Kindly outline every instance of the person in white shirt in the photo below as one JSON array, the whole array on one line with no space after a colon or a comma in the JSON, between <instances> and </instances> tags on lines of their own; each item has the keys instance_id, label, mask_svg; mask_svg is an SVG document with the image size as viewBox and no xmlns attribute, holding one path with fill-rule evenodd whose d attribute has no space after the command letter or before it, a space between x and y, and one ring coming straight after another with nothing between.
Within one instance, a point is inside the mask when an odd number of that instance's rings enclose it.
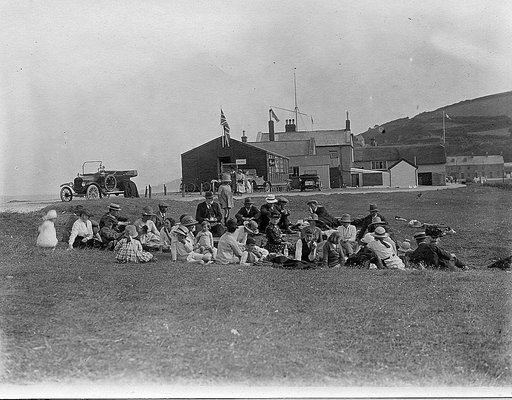
<instances>
[{"instance_id":1,"label":"person in white shirt","mask_svg":"<svg viewBox=\"0 0 512 400\"><path fill-rule=\"evenodd\" d=\"M179 261L191 263L197 263L202 264L210 262L211 258L211 254L201 254L194 251L194 247L195 243L193 238L189 235L190 231L186 227L182 225L178 225L177 229L174 232L176 235L177 240L173 245L171 252L176 255L176 260Z\"/></svg>"},{"instance_id":2,"label":"person in white shirt","mask_svg":"<svg viewBox=\"0 0 512 400\"><path fill-rule=\"evenodd\" d=\"M143 208L142 217L136 220L133 225L135 226L139 235L144 233L142 228L147 225L147 232L156 235L160 236L160 233L152 219L155 215L151 207L148 206Z\"/></svg>"},{"instance_id":3,"label":"person in white shirt","mask_svg":"<svg viewBox=\"0 0 512 400\"><path fill-rule=\"evenodd\" d=\"M393 246L387 241L388 235L386 231L382 226L378 226L373 233L374 240L369 243L367 247L375 253L377 257L381 260L384 266L391 269L397 269L404 270L405 266L402 261L398 256Z\"/></svg>"},{"instance_id":4,"label":"person in white shirt","mask_svg":"<svg viewBox=\"0 0 512 400\"><path fill-rule=\"evenodd\" d=\"M68 242L68 250L72 250L75 248L83 248L87 247L91 248L94 244L92 224L89 218L92 215L84 209L79 211L79 217L73 224Z\"/></svg>"},{"instance_id":5,"label":"person in white shirt","mask_svg":"<svg viewBox=\"0 0 512 400\"><path fill-rule=\"evenodd\" d=\"M218 244L218 249L217 254L216 261L221 264L234 264L239 263L245 266L248 254L248 253L242 250L235 236L237 227L237 223L235 219L227 219L226 226L227 230L221 237Z\"/></svg>"},{"instance_id":6,"label":"person in white shirt","mask_svg":"<svg viewBox=\"0 0 512 400\"><path fill-rule=\"evenodd\" d=\"M337 229L340 234L340 244L343 249L346 256L349 256L355 252L358 245L356 238L356 227L353 225L351 225L351 216L348 214L343 214L339 220L340 225Z\"/></svg>"}]
</instances>

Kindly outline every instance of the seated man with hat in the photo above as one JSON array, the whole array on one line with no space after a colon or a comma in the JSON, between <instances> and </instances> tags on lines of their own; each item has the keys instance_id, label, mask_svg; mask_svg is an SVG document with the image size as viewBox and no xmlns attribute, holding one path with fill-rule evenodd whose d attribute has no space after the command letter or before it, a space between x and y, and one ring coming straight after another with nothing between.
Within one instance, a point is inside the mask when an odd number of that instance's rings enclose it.
<instances>
[{"instance_id":1,"label":"seated man with hat","mask_svg":"<svg viewBox=\"0 0 512 400\"><path fill-rule=\"evenodd\" d=\"M146 233L151 233L160 237L160 233L152 219L155 214L154 213L152 208L146 205L143 209L141 218L137 219L133 224L136 228L139 235ZM147 227L144 230L143 227ZM146 231L148 232L143 232Z\"/></svg>"},{"instance_id":2,"label":"seated man with hat","mask_svg":"<svg viewBox=\"0 0 512 400\"><path fill-rule=\"evenodd\" d=\"M397 256L396 250L386 239L388 238L388 234L382 226L378 226L372 234L375 240L371 241L368 245L368 248L373 251L376 255L382 262L384 266L390 269L397 269L404 270L405 266L401 259Z\"/></svg>"},{"instance_id":3,"label":"seated man with hat","mask_svg":"<svg viewBox=\"0 0 512 400\"><path fill-rule=\"evenodd\" d=\"M295 247L295 259L300 261L309 262L313 262L317 259L317 255L318 243L314 237L314 227L310 226L304 228L302 237L297 240Z\"/></svg>"},{"instance_id":4,"label":"seated man with hat","mask_svg":"<svg viewBox=\"0 0 512 400\"><path fill-rule=\"evenodd\" d=\"M279 222L277 224L282 231L288 233L294 233L294 231L290 229L291 224L289 220L290 211L287 207L288 200L284 197L281 196L276 198L277 202L275 208L281 215Z\"/></svg>"},{"instance_id":5,"label":"seated man with hat","mask_svg":"<svg viewBox=\"0 0 512 400\"><path fill-rule=\"evenodd\" d=\"M322 229L317 225L323 226L323 224L318 220L318 216L315 214L311 214L311 216L305 218L304 220L308 225L301 230L301 237L305 236L306 229L309 227L312 229L313 239L318 243L322 242L323 238L323 234Z\"/></svg>"},{"instance_id":6,"label":"seated man with hat","mask_svg":"<svg viewBox=\"0 0 512 400\"><path fill-rule=\"evenodd\" d=\"M387 220L378 212L379 210L375 204L370 204L369 209L369 214L365 217L353 220L351 223L357 227L360 227L360 229L356 236L356 240L361 241L361 240L367 232L369 224L370 225L374 217L379 217L383 223Z\"/></svg>"},{"instance_id":7,"label":"seated man with hat","mask_svg":"<svg viewBox=\"0 0 512 400\"><path fill-rule=\"evenodd\" d=\"M158 208L159 206L159 211L155 214L154 218L154 222L156 226L159 231L163 228L165 219L168 218L167 213L168 204L164 203L159 203Z\"/></svg>"},{"instance_id":8,"label":"seated man with hat","mask_svg":"<svg viewBox=\"0 0 512 400\"><path fill-rule=\"evenodd\" d=\"M456 256L443 249L435 243L428 243L428 236L423 232L419 232L413 235L418 245L418 247L408 255L409 260L412 266L416 266L420 268L446 269L451 271L464 270L470 269L465 264L458 260Z\"/></svg>"},{"instance_id":9,"label":"seated man with hat","mask_svg":"<svg viewBox=\"0 0 512 400\"><path fill-rule=\"evenodd\" d=\"M211 191L207 191L205 194L205 200L197 205L196 214L196 219L200 225L205 221L210 222L210 230L213 236L219 237L223 234L224 230L222 223L222 212L219 203L215 202Z\"/></svg>"},{"instance_id":10,"label":"seated man with hat","mask_svg":"<svg viewBox=\"0 0 512 400\"><path fill-rule=\"evenodd\" d=\"M368 225L367 229L367 233L373 233L378 226L382 226L386 231L388 234L390 242L391 241L395 242L394 234L393 233L389 227L387 222L386 221L381 219L381 217L377 216L372 217L372 222Z\"/></svg>"},{"instance_id":11,"label":"seated man with hat","mask_svg":"<svg viewBox=\"0 0 512 400\"><path fill-rule=\"evenodd\" d=\"M335 229L339 225L338 220L330 215L324 207L319 204L317 200L311 200L306 203L309 209L310 213L318 215L318 220L324 224L326 229Z\"/></svg>"},{"instance_id":12,"label":"seated man with hat","mask_svg":"<svg viewBox=\"0 0 512 400\"><path fill-rule=\"evenodd\" d=\"M238 225L242 225L246 221L258 221L260 216L260 212L257 207L254 206L254 202L248 197L244 199L244 205L238 212L235 216L237 220Z\"/></svg>"},{"instance_id":13,"label":"seated man with hat","mask_svg":"<svg viewBox=\"0 0 512 400\"><path fill-rule=\"evenodd\" d=\"M348 214L343 214L339 220L340 225L337 229L340 234L340 244L343 249L346 256L349 256L355 252L357 248L358 244L356 240L356 227L351 224L351 216Z\"/></svg>"},{"instance_id":14,"label":"seated man with hat","mask_svg":"<svg viewBox=\"0 0 512 400\"><path fill-rule=\"evenodd\" d=\"M242 226L238 226L236 230L234 235L237 241L240 245L245 246L247 239L259 234L257 222L249 220L244 222Z\"/></svg>"},{"instance_id":15,"label":"seated man with hat","mask_svg":"<svg viewBox=\"0 0 512 400\"><path fill-rule=\"evenodd\" d=\"M100 220L99 225L100 230L104 226L106 218L111 218L113 222L112 228L117 232L123 232L127 224L128 226L128 219L119 215L121 209L120 205L115 203L111 203L108 207L108 212L103 215Z\"/></svg>"},{"instance_id":16,"label":"seated man with hat","mask_svg":"<svg viewBox=\"0 0 512 400\"><path fill-rule=\"evenodd\" d=\"M266 203L260 207L259 230L261 232L265 232L270 220L270 214L275 211L277 211L275 207L277 200L273 194L268 194L265 199Z\"/></svg>"}]
</instances>

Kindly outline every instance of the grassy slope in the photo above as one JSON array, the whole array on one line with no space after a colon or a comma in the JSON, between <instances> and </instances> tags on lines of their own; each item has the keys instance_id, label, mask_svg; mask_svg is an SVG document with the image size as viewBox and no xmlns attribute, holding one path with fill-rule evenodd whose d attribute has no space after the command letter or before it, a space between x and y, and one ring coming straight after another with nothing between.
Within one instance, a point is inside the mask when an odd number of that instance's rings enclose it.
<instances>
[{"instance_id":1,"label":"grassy slope","mask_svg":"<svg viewBox=\"0 0 512 400\"><path fill-rule=\"evenodd\" d=\"M510 273L482 268L511 244L508 192L490 188L476 187L453 191L425 192L420 200L412 193L330 196L317 196L335 215L347 211L355 215L365 212L370 201L378 204L388 219L396 214L429 222L447 222L459 233L444 240L444 246L462 255L475 269L466 273L338 270L289 271L260 267L193 266L171 263L165 254L155 263L144 265L120 265L113 263L113 253L94 251L69 253L60 248L52 255L42 255L32 246L39 221L34 214L0 214L1 226L13 226L11 232L2 231L0 274L0 315L3 332L4 382L66 382L85 379L109 381L148 381L208 383L346 385L510 385ZM119 199L127 216L136 217L143 204L159 202L155 199ZM196 203L170 202L174 216L195 209ZM293 215L300 216L307 197L289 198ZM392 220L392 225L399 238L412 235L414 230ZM109 200L87 203L100 216ZM57 204L56 208L67 209L69 205ZM28 244L21 239L28 231Z\"/></svg>"}]
</instances>

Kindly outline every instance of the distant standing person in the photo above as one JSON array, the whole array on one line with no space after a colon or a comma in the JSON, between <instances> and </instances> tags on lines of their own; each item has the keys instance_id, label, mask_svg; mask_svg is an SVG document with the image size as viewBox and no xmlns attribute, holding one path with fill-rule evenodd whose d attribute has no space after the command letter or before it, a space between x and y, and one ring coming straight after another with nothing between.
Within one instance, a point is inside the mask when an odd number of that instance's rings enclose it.
<instances>
[{"instance_id":1,"label":"distant standing person","mask_svg":"<svg viewBox=\"0 0 512 400\"><path fill-rule=\"evenodd\" d=\"M38 229L39 233L36 242L36 246L43 248L48 248L54 250L58 242L56 231L54 223L57 218L57 214L56 210L49 210L43 218L44 222L40 225Z\"/></svg>"},{"instance_id":2,"label":"distant standing person","mask_svg":"<svg viewBox=\"0 0 512 400\"><path fill-rule=\"evenodd\" d=\"M234 207L233 194L231 188L231 179L229 174L222 174L221 184L218 190L218 198L220 206L223 212L223 218L225 224L230 215L230 209Z\"/></svg>"}]
</instances>

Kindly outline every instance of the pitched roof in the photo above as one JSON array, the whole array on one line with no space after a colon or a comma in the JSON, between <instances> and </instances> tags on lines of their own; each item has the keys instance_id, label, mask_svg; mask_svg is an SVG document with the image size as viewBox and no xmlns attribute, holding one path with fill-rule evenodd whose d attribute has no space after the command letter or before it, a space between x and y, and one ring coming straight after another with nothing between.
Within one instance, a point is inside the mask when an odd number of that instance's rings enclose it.
<instances>
[{"instance_id":1,"label":"pitched roof","mask_svg":"<svg viewBox=\"0 0 512 400\"><path fill-rule=\"evenodd\" d=\"M275 141L280 141L278 142L286 141L307 140L314 137L317 146L334 146L350 144L350 132L343 129L338 130L325 130L305 131L283 132L275 132ZM257 136L257 142L265 142L269 141L269 133L259 132Z\"/></svg>"},{"instance_id":2,"label":"pitched roof","mask_svg":"<svg viewBox=\"0 0 512 400\"><path fill-rule=\"evenodd\" d=\"M451 156L447 157L447 165L451 166L456 165L460 166L463 165L484 165L499 164L503 164L504 162L503 156L499 155L479 156L465 155L463 156Z\"/></svg>"},{"instance_id":3,"label":"pitched roof","mask_svg":"<svg viewBox=\"0 0 512 400\"><path fill-rule=\"evenodd\" d=\"M446 155L444 146L441 144L422 144L418 145L396 145L378 146L360 147L354 148L354 162L383 161L398 161L402 158L415 165L438 164L442 164L446 163Z\"/></svg>"},{"instance_id":4,"label":"pitched roof","mask_svg":"<svg viewBox=\"0 0 512 400\"><path fill-rule=\"evenodd\" d=\"M315 144L315 140L312 138L305 140L275 141L255 142L247 143L254 146L268 151L272 151L286 156L296 156L313 155L316 153Z\"/></svg>"},{"instance_id":5,"label":"pitched roof","mask_svg":"<svg viewBox=\"0 0 512 400\"><path fill-rule=\"evenodd\" d=\"M410 165L416 169L417 169L417 166L407 160L403 158L401 158L401 159L394 163L390 166L388 167L388 171L389 170L395 167L401 163L404 162Z\"/></svg>"},{"instance_id":6,"label":"pitched roof","mask_svg":"<svg viewBox=\"0 0 512 400\"><path fill-rule=\"evenodd\" d=\"M255 151L259 152L263 151L278 157L287 158L286 156L273 151L254 146L252 143L242 142L232 138L230 138L230 145L232 141L238 146L246 146L251 147ZM211 146L215 143L219 148L221 145L222 137L218 137L213 139L209 141L187 151L181 154L183 156L193 152L200 148L207 146Z\"/></svg>"}]
</instances>

